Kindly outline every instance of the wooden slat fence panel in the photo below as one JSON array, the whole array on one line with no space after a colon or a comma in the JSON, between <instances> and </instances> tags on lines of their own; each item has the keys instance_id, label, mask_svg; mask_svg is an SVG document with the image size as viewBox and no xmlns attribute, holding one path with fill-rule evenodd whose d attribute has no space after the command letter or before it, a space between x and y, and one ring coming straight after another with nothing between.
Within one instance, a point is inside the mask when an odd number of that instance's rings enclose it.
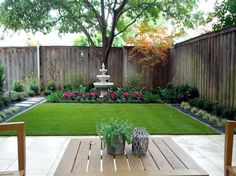
<instances>
[{"instance_id":1,"label":"wooden slat fence panel","mask_svg":"<svg viewBox=\"0 0 236 176\"><path fill-rule=\"evenodd\" d=\"M201 98L207 99L218 102L223 105L230 107L236 107L236 40L236 27L232 27L220 31L207 34L189 40L175 45L174 47L170 49L170 60L169 77L171 82L178 84L188 84L192 86L195 86L199 89Z\"/></svg>"},{"instance_id":2,"label":"wooden slat fence panel","mask_svg":"<svg viewBox=\"0 0 236 176\"><path fill-rule=\"evenodd\" d=\"M4 47L0 48L0 64L2 64L5 66L6 70L5 89L9 89L12 83L17 80L25 80L26 77L32 75L37 75L37 52L36 47Z\"/></svg>"}]
</instances>

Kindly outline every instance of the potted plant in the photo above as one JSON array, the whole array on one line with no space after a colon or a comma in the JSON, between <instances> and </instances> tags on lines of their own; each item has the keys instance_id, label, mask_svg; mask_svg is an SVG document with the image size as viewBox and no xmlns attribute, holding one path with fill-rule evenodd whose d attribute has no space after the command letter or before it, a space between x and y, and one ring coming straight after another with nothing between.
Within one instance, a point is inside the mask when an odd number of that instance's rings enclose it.
<instances>
[{"instance_id":1,"label":"potted plant","mask_svg":"<svg viewBox=\"0 0 236 176\"><path fill-rule=\"evenodd\" d=\"M129 144L131 143L132 137L133 128L131 124L128 123L128 121L120 120L119 120L112 118L109 123L107 123L103 120L98 124L97 125L97 133L100 137L102 141L103 141L107 148L107 153L109 154L116 155L123 154L125 149L125 141Z\"/></svg>"}]
</instances>

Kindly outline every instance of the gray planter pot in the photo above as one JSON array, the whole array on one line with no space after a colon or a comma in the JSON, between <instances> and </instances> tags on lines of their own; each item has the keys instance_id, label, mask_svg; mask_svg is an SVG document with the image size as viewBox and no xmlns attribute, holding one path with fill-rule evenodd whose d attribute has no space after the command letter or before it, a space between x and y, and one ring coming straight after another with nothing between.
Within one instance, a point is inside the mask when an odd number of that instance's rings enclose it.
<instances>
[{"instance_id":1,"label":"gray planter pot","mask_svg":"<svg viewBox=\"0 0 236 176\"><path fill-rule=\"evenodd\" d=\"M107 144L107 153L113 155L119 155L124 154L125 146L125 138L123 135L122 140L116 140L116 143L113 145Z\"/></svg>"}]
</instances>

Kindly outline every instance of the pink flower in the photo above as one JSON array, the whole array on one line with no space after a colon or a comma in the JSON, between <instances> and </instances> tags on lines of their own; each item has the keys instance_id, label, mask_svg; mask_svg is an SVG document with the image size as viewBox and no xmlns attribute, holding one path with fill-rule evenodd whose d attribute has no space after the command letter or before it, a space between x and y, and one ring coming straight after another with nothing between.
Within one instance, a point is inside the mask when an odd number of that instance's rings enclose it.
<instances>
[{"instance_id":1,"label":"pink flower","mask_svg":"<svg viewBox=\"0 0 236 176\"><path fill-rule=\"evenodd\" d=\"M123 97L128 98L129 95L128 92L123 92Z\"/></svg>"},{"instance_id":2,"label":"pink flower","mask_svg":"<svg viewBox=\"0 0 236 176\"><path fill-rule=\"evenodd\" d=\"M117 92L112 92L111 97L113 100L116 100L118 96Z\"/></svg>"},{"instance_id":3,"label":"pink flower","mask_svg":"<svg viewBox=\"0 0 236 176\"><path fill-rule=\"evenodd\" d=\"M80 91L78 94L79 97L82 97L83 95L82 91L81 93Z\"/></svg>"},{"instance_id":4,"label":"pink flower","mask_svg":"<svg viewBox=\"0 0 236 176\"><path fill-rule=\"evenodd\" d=\"M73 90L71 93L71 96L75 97L76 95L76 94Z\"/></svg>"},{"instance_id":5,"label":"pink flower","mask_svg":"<svg viewBox=\"0 0 236 176\"><path fill-rule=\"evenodd\" d=\"M70 93L69 92L65 92L63 95L64 98L70 98Z\"/></svg>"},{"instance_id":6,"label":"pink flower","mask_svg":"<svg viewBox=\"0 0 236 176\"><path fill-rule=\"evenodd\" d=\"M133 92L132 95L133 98L137 98L138 96L139 95L135 92Z\"/></svg>"},{"instance_id":7,"label":"pink flower","mask_svg":"<svg viewBox=\"0 0 236 176\"><path fill-rule=\"evenodd\" d=\"M94 97L98 98L99 97L99 93L95 92L93 94Z\"/></svg>"},{"instance_id":8,"label":"pink flower","mask_svg":"<svg viewBox=\"0 0 236 176\"><path fill-rule=\"evenodd\" d=\"M138 98L143 98L145 96L140 92L138 96L140 97Z\"/></svg>"},{"instance_id":9,"label":"pink flower","mask_svg":"<svg viewBox=\"0 0 236 176\"><path fill-rule=\"evenodd\" d=\"M86 95L88 97L92 97L92 94L88 92Z\"/></svg>"}]
</instances>

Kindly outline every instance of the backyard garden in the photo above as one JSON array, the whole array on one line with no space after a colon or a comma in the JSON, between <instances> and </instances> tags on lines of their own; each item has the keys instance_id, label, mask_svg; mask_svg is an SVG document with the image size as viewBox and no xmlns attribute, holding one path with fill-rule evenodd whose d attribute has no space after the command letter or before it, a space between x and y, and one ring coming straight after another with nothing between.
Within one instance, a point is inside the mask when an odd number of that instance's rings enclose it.
<instances>
[{"instance_id":1,"label":"backyard garden","mask_svg":"<svg viewBox=\"0 0 236 176\"><path fill-rule=\"evenodd\" d=\"M235 63L233 59L235 55L235 36L234 3L230 0L215 4L213 13L208 13L192 10L199 5L194 1L184 3L180 1L160 3L155 1L146 3L138 2L129 2L121 0L120 2L108 3L103 1L94 4L89 1L81 3L65 2L61 4L34 2L13 5L7 1L2 2L0 8L0 23L5 29L22 30L35 32L50 33L56 27L59 33L80 33L80 37L74 40L73 46L47 46L8 48L0 48L0 122L25 121L27 126L26 135L96 135L96 123L102 119L118 118L128 120L136 126L143 126L152 134L217 134L224 131L224 124L227 119L234 120L236 115L235 93ZM216 31L197 38L174 45L175 41L184 36L188 29L205 25L211 21L211 29ZM30 109L13 105L33 96L45 97L46 102ZM108 69L109 79L103 80L101 84L108 84L108 81L112 81L111 86L107 87L106 93L94 83L98 77L99 69L102 64ZM47 9L44 17L38 12L37 7ZM36 9L29 14L28 11L32 6ZM55 17L51 18L51 11L56 12ZM27 14L27 18L23 16L18 14ZM41 21L37 25L34 21ZM95 9L101 9L101 13Z\"/></svg>"}]
</instances>

